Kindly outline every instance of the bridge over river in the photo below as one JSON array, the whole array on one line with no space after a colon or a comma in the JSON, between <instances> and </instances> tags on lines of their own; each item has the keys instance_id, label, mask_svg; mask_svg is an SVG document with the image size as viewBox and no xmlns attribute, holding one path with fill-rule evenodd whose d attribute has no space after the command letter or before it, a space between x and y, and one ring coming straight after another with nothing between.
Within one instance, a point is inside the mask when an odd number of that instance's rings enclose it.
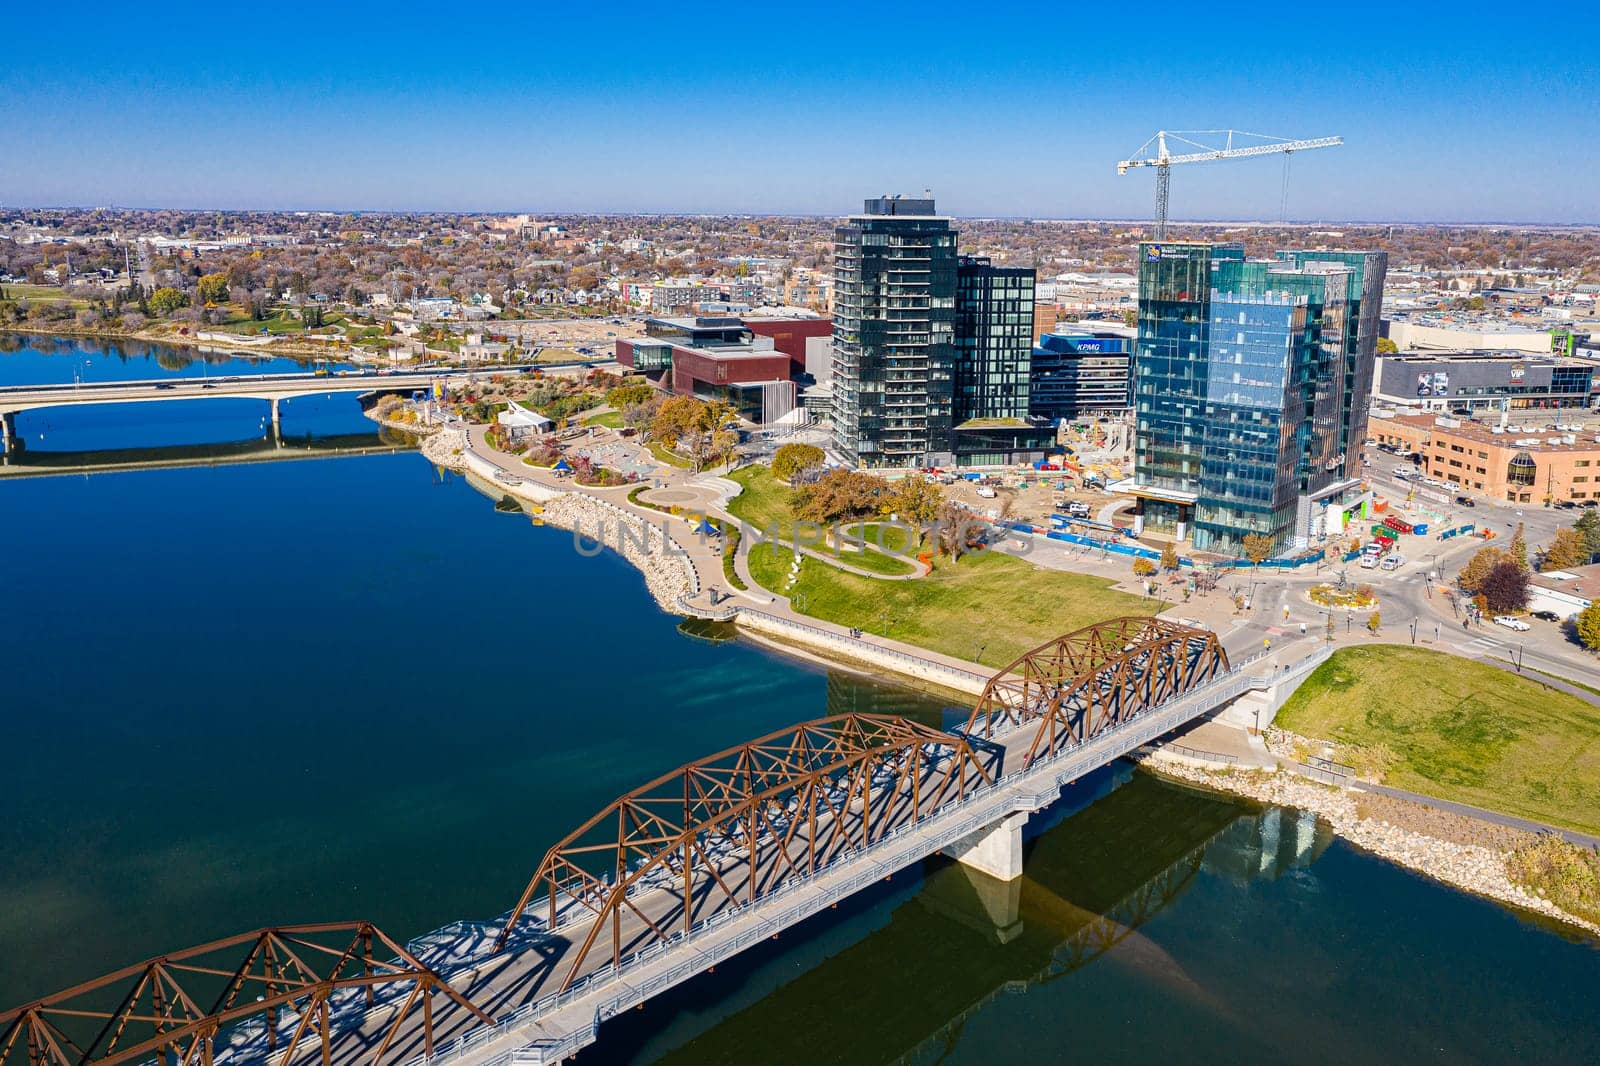
<instances>
[{"instance_id":1,"label":"bridge over river","mask_svg":"<svg viewBox=\"0 0 1600 1066\"><path fill-rule=\"evenodd\" d=\"M1138 616L1089 626L1036 648L992 677L962 729L943 731L895 716L843 715L802 723L683 766L618 799L547 851L515 906L495 920L454 924L401 946L367 923L264 930L156 959L0 1015L0 1066L80 1066L132 1062L309 1064L430 1061L468 1066L559 1062L603 1037L603 1023L939 851L1005 885L1022 877L1022 825L1060 799L1062 787L1250 691L1294 685L1327 656L1322 651L1283 671L1255 673L1263 664L1230 664L1214 632Z\"/></svg>"}]
</instances>

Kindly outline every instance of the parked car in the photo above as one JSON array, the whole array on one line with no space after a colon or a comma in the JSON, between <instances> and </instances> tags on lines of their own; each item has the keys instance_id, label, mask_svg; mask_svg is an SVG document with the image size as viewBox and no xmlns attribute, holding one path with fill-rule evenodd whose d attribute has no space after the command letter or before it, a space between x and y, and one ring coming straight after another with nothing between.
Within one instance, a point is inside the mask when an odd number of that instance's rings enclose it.
<instances>
[{"instance_id":1,"label":"parked car","mask_svg":"<svg viewBox=\"0 0 1600 1066\"><path fill-rule=\"evenodd\" d=\"M1454 499L1457 505L1470 508L1475 507L1475 503L1470 497L1463 495L1459 495Z\"/></svg>"},{"instance_id":2,"label":"parked car","mask_svg":"<svg viewBox=\"0 0 1600 1066\"><path fill-rule=\"evenodd\" d=\"M1538 610L1531 612L1531 617L1541 620L1552 622L1557 622L1561 621L1560 616L1553 611L1545 610Z\"/></svg>"},{"instance_id":3,"label":"parked car","mask_svg":"<svg viewBox=\"0 0 1600 1066\"><path fill-rule=\"evenodd\" d=\"M1526 622L1513 616L1503 615L1493 617L1493 623L1518 632L1525 632L1531 630L1532 627Z\"/></svg>"},{"instance_id":4,"label":"parked car","mask_svg":"<svg viewBox=\"0 0 1600 1066\"><path fill-rule=\"evenodd\" d=\"M1379 564L1379 555L1372 553L1364 553L1361 558L1359 564L1360 568L1365 569L1375 569Z\"/></svg>"},{"instance_id":5,"label":"parked car","mask_svg":"<svg viewBox=\"0 0 1600 1066\"><path fill-rule=\"evenodd\" d=\"M1392 554L1383 559L1380 565L1381 570L1388 572L1396 570L1404 561L1404 557L1398 554Z\"/></svg>"}]
</instances>

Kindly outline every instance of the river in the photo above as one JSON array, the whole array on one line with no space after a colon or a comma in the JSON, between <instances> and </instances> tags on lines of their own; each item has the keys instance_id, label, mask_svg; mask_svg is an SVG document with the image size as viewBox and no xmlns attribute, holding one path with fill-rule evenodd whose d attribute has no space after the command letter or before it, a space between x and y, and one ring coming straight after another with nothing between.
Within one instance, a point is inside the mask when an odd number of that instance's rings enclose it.
<instances>
[{"instance_id":1,"label":"river","mask_svg":"<svg viewBox=\"0 0 1600 1066\"><path fill-rule=\"evenodd\" d=\"M568 534L499 512L466 481L406 453L0 481L0 583L7 606L0 711L8 755L0 849L0 1009L164 951L264 925L367 918L403 940L458 918L494 916L513 903L546 847L618 794L691 758L808 717L848 710L889 711L940 723L956 709L937 697L778 656L745 641L716 645L688 637L648 599L640 575L616 556L577 557ZM1356 851L1303 814L1208 795L1116 767L1080 784L1052 816L1035 820L1023 879L1000 887L936 859L608 1026L581 1062L1053 1062L1065 1059L1282 1061L1591 1061L1600 1040L1600 953L1594 946ZM57 432L134 445L199 434L207 414L180 404L147 430L63 420ZM359 414L348 398L302 424L306 433L353 433Z\"/></svg>"}]
</instances>

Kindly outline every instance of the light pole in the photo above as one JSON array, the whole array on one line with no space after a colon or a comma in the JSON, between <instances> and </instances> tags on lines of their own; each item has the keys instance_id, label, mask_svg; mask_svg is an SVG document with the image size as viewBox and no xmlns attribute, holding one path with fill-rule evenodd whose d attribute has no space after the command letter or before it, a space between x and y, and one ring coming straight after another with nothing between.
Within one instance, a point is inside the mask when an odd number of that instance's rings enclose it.
<instances>
[{"instance_id":1,"label":"light pole","mask_svg":"<svg viewBox=\"0 0 1600 1066\"><path fill-rule=\"evenodd\" d=\"M1410 623L1411 641L1414 646L1417 641L1417 629L1420 618L1415 615L1411 624Z\"/></svg>"}]
</instances>

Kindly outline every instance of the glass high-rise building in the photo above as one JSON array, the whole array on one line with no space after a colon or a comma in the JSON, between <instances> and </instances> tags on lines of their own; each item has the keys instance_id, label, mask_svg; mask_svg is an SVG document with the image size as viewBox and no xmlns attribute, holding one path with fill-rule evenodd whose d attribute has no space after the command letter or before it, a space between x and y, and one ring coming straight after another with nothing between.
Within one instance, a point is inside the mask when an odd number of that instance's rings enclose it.
<instances>
[{"instance_id":1,"label":"glass high-rise building","mask_svg":"<svg viewBox=\"0 0 1600 1066\"><path fill-rule=\"evenodd\" d=\"M955 348L957 237L949 218L936 215L934 200L895 197L866 200L863 213L851 216L835 230L833 366L835 448L845 459L863 466L922 466L948 451L952 421Z\"/></svg>"},{"instance_id":2,"label":"glass high-rise building","mask_svg":"<svg viewBox=\"0 0 1600 1066\"><path fill-rule=\"evenodd\" d=\"M1135 477L1139 527L1192 536L1195 549L1238 555L1247 534L1267 535L1280 552L1343 524L1352 495L1358 496L1359 446L1365 427L1385 260L1383 253L1285 253L1273 261L1248 261L1239 245L1148 243L1140 246L1139 332L1134 355Z\"/></svg>"},{"instance_id":3,"label":"glass high-rise building","mask_svg":"<svg viewBox=\"0 0 1600 1066\"><path fill-rule=\"evenodd\" d=\"M1035 275L1031 269L995 267L986 259L960 258L951 219L936 214L934 200L885 197L866 201L863 213L851 216L835 230L833 368L834 447L846 461L870 468L1001 464L1041 457L1052 436L1027 418Z\"/></svg>"}]
</instances>

